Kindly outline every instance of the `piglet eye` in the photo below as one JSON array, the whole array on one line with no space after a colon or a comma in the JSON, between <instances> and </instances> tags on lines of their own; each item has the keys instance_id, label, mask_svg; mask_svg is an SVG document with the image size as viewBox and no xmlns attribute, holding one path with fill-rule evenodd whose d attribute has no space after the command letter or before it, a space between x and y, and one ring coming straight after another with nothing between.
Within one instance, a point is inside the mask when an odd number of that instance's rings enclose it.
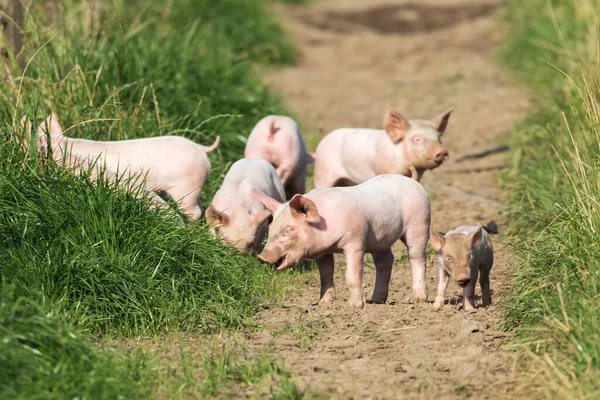
<instances>
[{"instance_id":1,"label":"piglet eye","mask_svg":"<svg viewBox=\"0 0 600 400\"><path fill-rule=\"evenodd\" d=\"M452 261L452 257L448 256L445 258L445 260L446 262L451 263Z\"/></svg>"}]
</instances>

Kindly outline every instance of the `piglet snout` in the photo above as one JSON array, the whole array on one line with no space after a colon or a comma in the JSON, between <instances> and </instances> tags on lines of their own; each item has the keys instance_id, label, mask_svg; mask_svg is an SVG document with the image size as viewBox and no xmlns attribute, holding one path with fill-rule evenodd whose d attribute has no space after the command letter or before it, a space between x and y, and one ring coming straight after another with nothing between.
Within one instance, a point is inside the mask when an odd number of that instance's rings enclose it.
<instances>
[{"instance_id":1,"label":"piglet snout","mask_svg":"<svg viewBox=\"0 0 600 400\"><path fill-rule=\"evenodd\" d=\"M470 278L468 275L459 275L457 278L457 282L459 285L460 286L464 288L464 287L468 285L471 279Z\"/></svg>"},{"instance_id":2,"label":"piglet snout","mask_svg":"<svg viewBox=\"0 0 600 400\"><path fill-rule=\"evenodd\" d=\"M437 162L441 162L446 161L449 157L449 151L443 148L436 152L434 156L434 160Z\"/></svg>"},{"instance_id":3,"label":"piglet snout","mask_svg":"<svg viewBox=\"0 0 600 400\"><path fill-rule=\"evenodd\" d=\"M263 263L265 263L270 264L269 260L268 262L267 260L262 254L262 253L256 256L258 260L262 262Z\"/></svg>"}]
</instances>

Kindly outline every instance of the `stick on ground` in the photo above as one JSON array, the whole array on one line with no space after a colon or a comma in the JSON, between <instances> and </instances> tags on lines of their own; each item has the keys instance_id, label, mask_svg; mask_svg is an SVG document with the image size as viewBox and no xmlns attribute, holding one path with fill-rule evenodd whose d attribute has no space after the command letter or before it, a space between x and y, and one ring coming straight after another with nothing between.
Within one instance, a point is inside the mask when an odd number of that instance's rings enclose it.
<instances>
[{"instance_id":1,"label":"stick on ground","mask_svg":"<svg viewBox=\"0 0 600 400\"><path fill-rule=\"evenodd\" d=\"M475 159L482 158L489 155L509 150L509 145L504 144L500 145L494 147L485 149L482 151L470 153L465 154L455 159L455 163L458 163L468 159Z\"/></svg>"}]
</instances>

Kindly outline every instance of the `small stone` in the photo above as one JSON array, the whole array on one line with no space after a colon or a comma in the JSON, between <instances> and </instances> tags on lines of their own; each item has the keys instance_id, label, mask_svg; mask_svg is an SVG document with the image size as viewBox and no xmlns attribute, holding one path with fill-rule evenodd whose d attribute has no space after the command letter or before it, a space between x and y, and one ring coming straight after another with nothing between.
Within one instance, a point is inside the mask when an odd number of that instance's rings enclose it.
<instances>
[{"instance_id":1,"label":"small stone","mask_svg":"<svg viewBox=\"0 0 600 400\"><path fill-rule=\"evenodd\" d=\"M400 364L399 364L394 368L394 372L401 373L405 373L408 371Z\"/></svg>"}]
</instances>

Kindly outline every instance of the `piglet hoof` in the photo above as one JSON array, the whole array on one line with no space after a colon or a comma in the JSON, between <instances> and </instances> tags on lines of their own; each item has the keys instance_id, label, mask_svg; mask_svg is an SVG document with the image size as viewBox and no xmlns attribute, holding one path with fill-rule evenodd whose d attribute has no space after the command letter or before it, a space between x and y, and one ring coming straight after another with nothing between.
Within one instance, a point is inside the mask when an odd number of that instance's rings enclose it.
<instances>
[{"instance_id":1,"label":"piglet hoof","mask_svg":"<svg viewBox=\"0 0 600 400\"><path fill-rule=\"evenodd\" d=\"M360 295L354 295L356 296L351 296L348 300L349 305L354 308L357 309L363 309L364 307L364 298Z\"/></svg>"},{"instance_id":2,"label":"piglet hoof","mask_svg":"<svg viewBox=\"0 0 600 400\"><path fill-rule=\"evenodd\" d=\"M379 292L381 293L374 292L372 296L371 300L367 301L367 303L374 304L385 304L387 300L388 294L387 292L383 293Z\"/></svg>"},{"instance_id":3,"label":"piglet hoof","mask_svg":"<svg viewBox=\"0 0 600 400\"><path fill-rule=\"evenodd\" d=\"M413 303L422 303L427 302L428 297L427 294L427 290L425 289L416 288L414 289L413 290Z\"/></svg>"},{"instance_id":4,"label":"piglet hoof","mask_svg":"<svg viewBox=\"0 0 600 400\"><path fill-rule=\"evenodd\" d=\"M425 295L413 295L413 303L423 303L427 302L427 296Z\"/></svg>"},{"instance_id":5,"label":"piglet hoof","mask_svg":"<svg viewBox=\"0 0 600 400\"><path fill-rule=\"evenodd\" d=\"M445 300L436 298L433 305L432 309L433 311L437 311L441 310L441 309L443 305L444 301Z\"/></svg>"},{"instance_id":6,"label":"piglet hoof","mask_svg":"<svg viewBox=\"0 0 600 400\"><path fill-rule=\"evenodd\" d=\"M333 292L329 291L327 292L326 292L322 295L320 301L319 299L318 305L321 306L331 303L335 298L335 294Z\"/></svg>"}]
</instances>

